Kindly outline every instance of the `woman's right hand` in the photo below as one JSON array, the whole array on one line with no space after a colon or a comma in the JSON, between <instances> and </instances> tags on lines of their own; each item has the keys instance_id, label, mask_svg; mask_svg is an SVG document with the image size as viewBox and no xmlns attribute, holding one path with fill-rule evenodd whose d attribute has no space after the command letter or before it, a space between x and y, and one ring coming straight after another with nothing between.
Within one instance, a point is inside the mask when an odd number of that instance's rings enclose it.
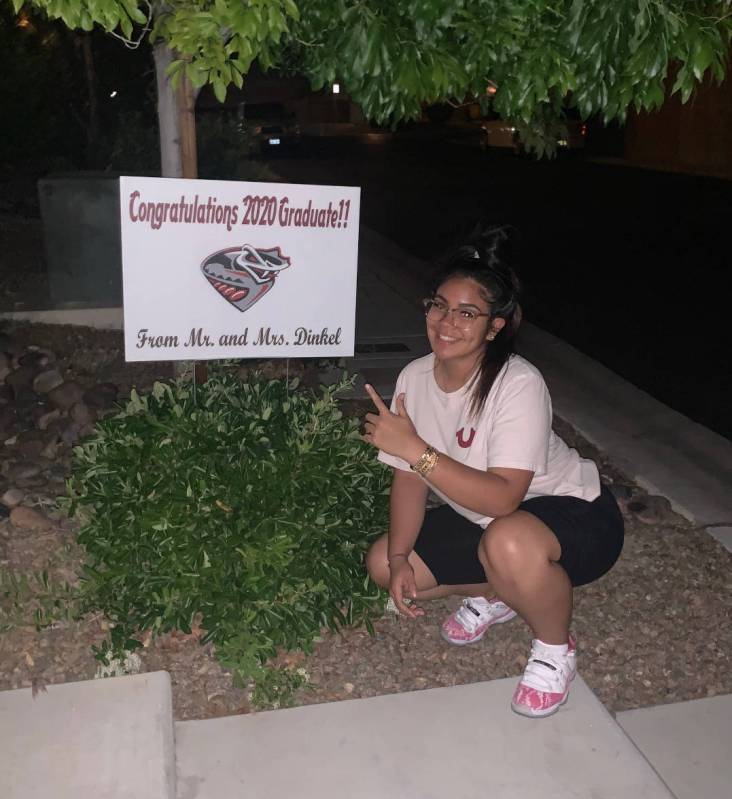
<instances>
[{"instance_id":1,"label":"woman's right hand","mask_svg":"<svg viewBox=\"0 0 732 799\"><path fill-rule=\"evenodd\" d=\"M417 593L416 582L413 568L406 557L398 556L390 564L390 574L389 593L400 613L414 619L424 614L424 610L414 605L407 605L405 599L416 599Z\"/></svg>"}]
</instances>

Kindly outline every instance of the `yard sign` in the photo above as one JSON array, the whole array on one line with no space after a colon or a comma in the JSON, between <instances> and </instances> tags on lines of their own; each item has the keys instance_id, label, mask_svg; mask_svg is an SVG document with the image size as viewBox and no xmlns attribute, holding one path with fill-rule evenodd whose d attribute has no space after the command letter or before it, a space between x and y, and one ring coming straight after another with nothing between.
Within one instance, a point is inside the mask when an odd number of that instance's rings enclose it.
<instances>
[{"instance_id":1,"label":"yard sign","mask_svg":"<svg viewBox=\"0 0 732 799\"><path fill-rule=\"evenodd\" d=\"M126 177L120 178L125 350L126 361L352 356L354 352L355 315L360 189L351 187Z\"/></svg>"}]
</instances>

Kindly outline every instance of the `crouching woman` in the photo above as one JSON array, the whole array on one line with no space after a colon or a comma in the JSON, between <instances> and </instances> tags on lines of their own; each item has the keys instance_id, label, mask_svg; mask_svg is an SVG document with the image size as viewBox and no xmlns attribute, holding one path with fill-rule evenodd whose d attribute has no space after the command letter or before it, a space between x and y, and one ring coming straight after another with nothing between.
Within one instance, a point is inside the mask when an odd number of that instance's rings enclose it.
<instances>
[{"instance_id":1,"label":"crouching woman","mask_svg":"<svg viewBox=\"0 0 732 799\"><path fill-rule=\"evenodd\" d=\"M407 365L398 378L390 410L371 387L367 387L377 411L366 415L364 439L380 450L379 459L393 467L389 533L374 543L367 556L367 568L374 581L388 589L400 612L414 619L423 613L415 602L452 595L466 597L440 628L447 642L459 646L479 641L491 626L521 616L535 636L526 668L512 698L512 710L529 717L549 716L566 701L576 669L575 641L570 633L574 588L598 579L614 565L623 546L623 518L611 493L601 484L596 463L581 457L552 431L552 404L540 371L513 351L520 321L519 284L507 258L509 243L505 229L492 229L473 244L458 249L425 302L426 330L432 353ZM426 502L430 488L445 504L427 511Z\"/></svg>"}]
</instances>

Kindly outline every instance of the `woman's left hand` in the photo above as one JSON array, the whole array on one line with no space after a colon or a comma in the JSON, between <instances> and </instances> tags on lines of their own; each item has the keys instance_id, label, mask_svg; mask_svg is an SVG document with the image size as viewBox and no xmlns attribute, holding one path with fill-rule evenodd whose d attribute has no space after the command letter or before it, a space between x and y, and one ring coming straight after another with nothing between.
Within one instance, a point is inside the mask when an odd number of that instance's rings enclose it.
<instances>
[{"instance_id":1,"label":"woman's left hand","mask_svg":"<svg viewBox=\"0 0 732 799\"><path fill-rule=\"evenodd\" d=\"M368 413L365 417L365 433L362 439L389 454L403 459L410 463L415 463L425 450L426 444L419 436L406 410L404 403L404 393L399 395L396 402L397 414L392 413L376 392L371 385L366 384L365 388L377 409L378 413Z\"/></svg>"}]
</instances>

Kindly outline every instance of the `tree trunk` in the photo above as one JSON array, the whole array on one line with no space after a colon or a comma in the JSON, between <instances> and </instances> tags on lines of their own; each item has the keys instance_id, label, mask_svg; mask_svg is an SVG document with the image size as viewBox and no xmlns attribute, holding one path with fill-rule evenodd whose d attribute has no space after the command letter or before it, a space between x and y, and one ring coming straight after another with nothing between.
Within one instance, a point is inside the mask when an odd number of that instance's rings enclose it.
<instances>
[{"instance_id":1,"label":"tree trunk","mask_svg":"<svg viewBox=\"0 0 732 799\"><path fill-rule=\"evenodd\" d=\"M177 91L181 148L182 174L184 178L198 178L197 163L197 151L195 105L197 93L186 76L183 76L179 83Z\"/></svg>"},{"instance_id":2,"label":"tree trunk","mask_svg":"<svg viewBox=\"0 0 732 799\"><path fill-rule=\"evenodd\" d=\"M163 177L190 178L197 178L197 161L195 111L195 103L197 92L185 75L180 78L177 89L173 88L166 72L167 67L177 57L164 43L158 42L153 49L157 81L157 103L161 158L161 173Z\"/></svg>"},{"instance_id":3,"label":"tree trunk","mask_svg":"<svg viewBox=\"0 0 732 799\"><path fill-rule=\"evenodd\" d=\"M178 109L177 94L173 89L165 70L174 59L172 51L163 42L157 42L153 48L153 52L156 70L157 86L157 107L160 142L161 164L161 173L163 177L179 178L183 176L180 124Z\"/></svg>"},{"instance_id":4,"label":"tree trunk","mask_svg":"<svg viewBox=\"0 0 732 799\"><path fill-rule=\"evenodd\" d=\"M196 179L197 175L197 157L195 115L195 103L197 92L186 77L182 76L175 91L165 70L175 58L174 53L163 43L159 42L153 47L157 82L157 103L161 158L161 176L166 177ZM174 366L174 373L178 378L191 376L196 383L205 383L207 378L207 367L204 363L188 361L175 361Z\"/></svg>"}]
</instances>

